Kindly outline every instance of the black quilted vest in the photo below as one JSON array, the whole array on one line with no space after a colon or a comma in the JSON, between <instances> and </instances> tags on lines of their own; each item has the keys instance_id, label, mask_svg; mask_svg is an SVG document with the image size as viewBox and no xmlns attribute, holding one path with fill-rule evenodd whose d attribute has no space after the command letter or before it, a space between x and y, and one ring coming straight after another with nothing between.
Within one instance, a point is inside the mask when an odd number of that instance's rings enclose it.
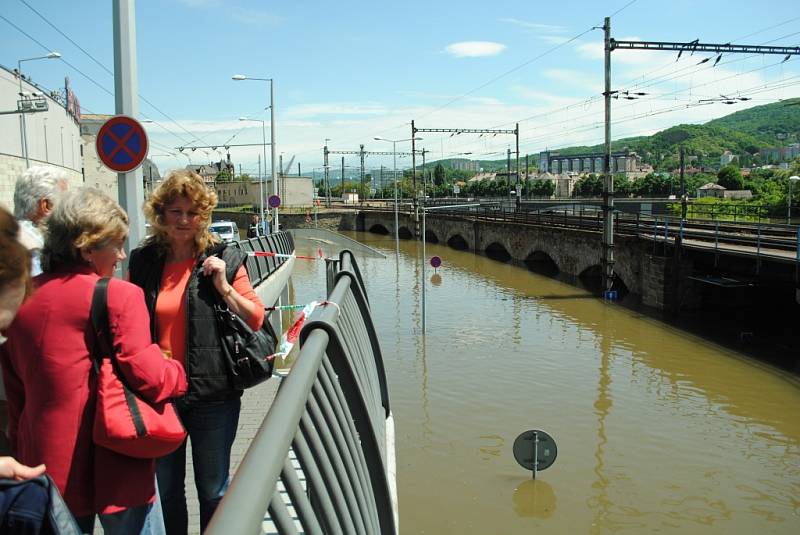
<instances>
[{"instance_id":1,"label":"black quilted vest","mask_svg":"<svg viewBox=\"0 0 800 535\"><path fill-rule=\"evenodd\" d=\"M223 360L213 307L217 294L210 277L204 276L201 271L202 262L209 256L218 255L226 262L226 275L228 282L232 282L236 273L246 259L246 254L240 250L220 244L210 248L198 258L188 282L186 291L187 329L185 370L189 381L185 402L225 400L242 396L242 391L233 389ZM131 251L129 263L130 281L143 289L146 303L150 314L151 337L155 343L158 339L155 314L155 308L165 261L165 252L152 244Z\"/></svg>"}]
</instances>

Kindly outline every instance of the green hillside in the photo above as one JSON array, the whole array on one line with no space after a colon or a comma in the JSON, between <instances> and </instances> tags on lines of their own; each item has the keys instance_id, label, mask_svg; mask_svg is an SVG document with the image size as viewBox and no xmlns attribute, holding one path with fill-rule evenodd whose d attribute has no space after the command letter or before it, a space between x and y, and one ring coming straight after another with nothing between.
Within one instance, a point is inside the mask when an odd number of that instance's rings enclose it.
<instances>
[{"instance_id":1,"label":"green hillside","mask_svg":"<svg viewBox=\"0 0 800 535\"><path fill-rule=\"evenodd\" d=\"M686 124L674 126L653 135L619 139L612 142L612 151L628 150L636 152L642 157L644 162L653 165L657 170L669 171L676 167L679 148L683 144L687 154L696 159L696 165L715 167L719 165L719 157L726 149L740 156L740 164L747 165L758 162L750 156L763 148L783 146L800 141L800 98L796 98L746 109L700 125ZM603 144L591 146L575 146L556 150L560 155L603 153ZM481 160L481 166L485 169L505 168L506 159L490 161ZM538 164L538 153L529 160L532 166ZM443 166L448 167L447 162L443 161Z\"/></svg>"}]
</instances>

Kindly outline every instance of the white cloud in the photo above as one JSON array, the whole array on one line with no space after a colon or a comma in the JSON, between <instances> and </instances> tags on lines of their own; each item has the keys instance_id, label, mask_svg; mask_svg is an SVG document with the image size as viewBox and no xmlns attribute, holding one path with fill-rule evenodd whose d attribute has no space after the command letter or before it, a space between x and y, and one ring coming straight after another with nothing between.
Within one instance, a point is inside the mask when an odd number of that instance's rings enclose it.
<instances>
[{"instance_id":1,"label":"white cloud","mask_svg":"<svg viewBox=\"0 0 800 535\"><path fill-rule=\"evenodd\" d=\"M507 46L500 43L485 41L466 41L449 44L444 50L455 57L481 57L499 55Z\"/></svg>"},{"instance_id":2,"label":"white cloud","mask_svg":"<svg viewBox=\"0 0 800 535\"><path fill-rule=\"evenodd\" d=\"M316 117L326 115L378 115L386 113L387 109L384 105L377 103L353 103L342 102L338 103L314 103L292 106L288 108L286 114L291 117L296 118L303 118Z\"/></svg>"},{"instance_id":3,"label":"white cloud","mask_svg":"<svg viewBox=\"0 0 800 535\"><path fill-rule=\"evenodd\" d=\"M521 27L528 29L552 33L562 33L566 31L565 27L559 25L555 25L533 22L531 22L513 18L504 18L499 20L499 22L512 24Z\"/></svg>"}]
</instances>

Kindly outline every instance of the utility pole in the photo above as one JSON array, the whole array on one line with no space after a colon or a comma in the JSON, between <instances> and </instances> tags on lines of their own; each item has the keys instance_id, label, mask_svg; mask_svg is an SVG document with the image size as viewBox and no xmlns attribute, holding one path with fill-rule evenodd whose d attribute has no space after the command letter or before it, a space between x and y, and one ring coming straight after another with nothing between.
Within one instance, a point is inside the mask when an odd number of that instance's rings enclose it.
<instances>
[{"instance_id":1,"label":"utility pole","mask_svg":"<svg viewBox=\"0 0 800 535\"><path fill-rule=\"evenodd\" d=\"M364 197L368 196L369 189L365 190L365 156L364 145L361 143L359 153L360 151L360 179L361 189L364 194L360 202L363 203L364 201Z\"/></svg>"},{"instance_id":2,"label":"utility pole","mask_svg":"<svg viewBox=\"0 0 800 535\"><path fill-rule=\"evenodd\" d=\"M341 158L341 167L340 184L342 192L342 196L344 199L344 181L345 159L343 155Z\"/></svg>"},{"instance_id":3,"label":"utility pole","mask_svg":"<svg viewBox=\"0 0 800 535\"><path fill-rule=\"evenodd\" d=\"M525 184L528 185L529 179L529 156L530 155L526 154L525 159ZM528 188L528 197L530 197L530 188Z\"/></svg>"},{"instance_id":4,"label":"utility pole","mask_svg":"<svg viewBox=\"0 0 800 535\"><path fill-rule=\"evenodd\" d=\"M416 183L416 155L415 140L417 131L415 125L415 121L412 119L411 124L412 135L411 133L412 153L412 203L414 215L415 229L415 236L419 236L419 216L417 206Z\"/></svg>"},{"instance_id":5,"label":"utility pole","mask_svg":"<svg viewBox=\"0 0 800 535\"><path fill-rule=\"evenodd\" d=\"M516 172L517 176L516 183L516 205L518 211L522 203L521 202L520 162L519 141L519 125L517 122L515 127L516 149Z\"/></svg>"},{"instance_id":6,"label":"utility pole","mask_svg":"<svg viewBox=\"0 0 800 535\"><path fill-rule=\"evenodd\" d=\"M427 195L427 182L425 174L426 166L426 160L425 155L428 151L423 148L422 152L422 163L423 185L423 205Z\"/></svg>"},{"instance_id":7,"label":"utility pole","mask_svg":"<svg viewBox=\"0 0 800 535\"><path fill-rule=\"evenodd\" d=\"M509 185L511 182L511 178L510 180L511 175L510 171L511 167L510 168L511 162L510 158L511 152L510 148L511 147L507 148L507 176ZM505 192L504 195L505 197Z\"/></svg>"},{"instance_id":8,"label":"utility pole","mask_svg":"<svg viewBox=\"0 0 800 535\"><path fill-rule=\"evenodd\" d=\"M324 178L326 189L327 196L326 197L326 207L331 209L331 199L330 178L329 155L328 147L328 143L329 139L326 138L324 148Z\"/></svg>"},{"instance_id":9,"label":"utility pole","mask_svg":"<svg viewBox=\"0 0 800 535\"><path fill-rule=\"evenodd\" d=\"M684 220L686 219L688 199L686 195L685 180L685 164L684 147L682 144L680 147L680 184L681 206L681 219Z\"/></svg>"},{"instance_id":10,"label":"utility pole","mask_svg":"<svg viewBox=\"0 0 800 535\"><path fill-rule=\"evenodd\" d=\"M114 61L115 114L138 117L138 84L136 46L135 0L117 0L112 3L113 23ZM117 174L119 203L126 210L129 220L129 235L125 245L127 254L138 245L145 236L145 223L140 206L144 199L143 172L141 166L134 171ZM127 261L122 266L124 272L127 268Z\"/></svg>"},{"instance_id":11,"label":"utility pole","mask_svg":"<svg viewBox=\"0 0 800 535\"><path fill-rule=\"evenodd\" d=\"M605 113L605 147L604 168L603 211L604 222L603 229L603 256L602 260L603 272L603 284L604 296L609 297L614 283L614 221L613 217L614 205L614 193L613 176L611 170L611 131L610 127L611 121L611 38L610 17L604 17L604 55L605 85L604 89Z\"/></svg>"}]
</instances>

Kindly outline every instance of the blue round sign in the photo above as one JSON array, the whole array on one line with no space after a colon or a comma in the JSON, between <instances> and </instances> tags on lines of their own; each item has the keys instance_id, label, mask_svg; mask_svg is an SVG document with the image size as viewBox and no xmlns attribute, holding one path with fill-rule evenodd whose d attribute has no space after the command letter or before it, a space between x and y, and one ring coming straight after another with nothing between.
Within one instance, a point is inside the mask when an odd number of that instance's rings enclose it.
<instances>
[{"instance_id":1,"label":"blue round sign","mask_svg":"<svg viewBox=\"0 0 800 535\"><path fill-rule=\"evenodd\" d=\"M430 263L433 268L436 268L440 267L442 262L440 257L438 256L433 256L430 261Z\"/></svg>"},{"instance_id":2,"label":"blue round sign","mask_svg":"<svg viewBox=\"0 0 800 535\"><path fill-rule=\"evenodd\" d=\"M281 202L280 197L277 195L271 195L268 199L268 203L271 208L277 208L280 206Z\"/></svg>"},{"instance_id":3,"label":"blue round sign","mask_svg":"<svg viewBox=\"0 0 800 535\"><path fill-rule=\"evenodd\" d=\"M140 166L148 152L148 139L145 131L139 122L129 116L119 115L107 120L100 129L95 142L97 153L99 158L105 166L114 171L123 173L132 171Z\"/></svg>"}]
</instances>

